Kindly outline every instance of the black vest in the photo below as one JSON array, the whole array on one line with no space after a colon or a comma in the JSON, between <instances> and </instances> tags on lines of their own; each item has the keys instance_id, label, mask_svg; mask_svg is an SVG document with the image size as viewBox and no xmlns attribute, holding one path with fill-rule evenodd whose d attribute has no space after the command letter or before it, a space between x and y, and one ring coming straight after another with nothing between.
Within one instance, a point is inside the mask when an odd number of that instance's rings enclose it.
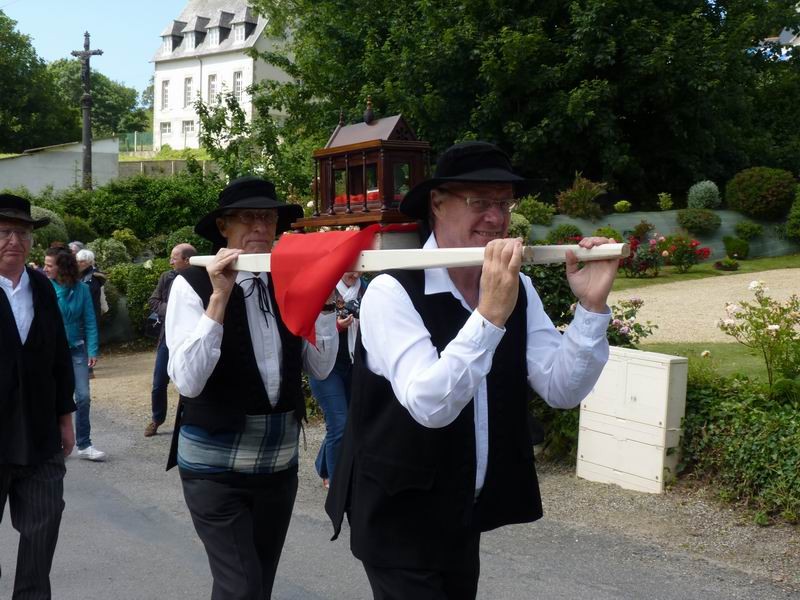
<instances>
[{"instance_id":1,"label":"black vest","mask_svg":"<svg viewBox=\"0 0 800 600\"><path fill-rule=\"evenodd\" d=\"M277 404L272 407L258 369L248 323L243 289L238 285L234 285L224 316L224 326L219 360L201 393L193 398L181 396L167 469L175 464L177 433L182 424L199 426L211 432L228 431L240 432L244 430L246 415L253 415L294 411L299 423L305 418L305 399L302 389L301 375L302 365L302 339L288 331L278 312L271 279L269 279L268 289L279 331L282 347L281 387ZM207 307L212 291L212 286L205 268L191 267L180 271L179 277L184 277L203 302L203 306Z\"/></svg>"},{"instance_id":2,"label":"black vest","mask_svg":"<svg viewBox=\"0 0 800 600\"><path fill-rule=\"evenodd\" d=\"M517 304L506 324L506 332L496 351L487 381L488 395L489 449L485 482L478 500L474 499L476 467L474 409L471 401L451 424L442 428L427 428L417 423L395 397L389 381L369 371L360 337L356 349L353 389L342 450L326 505L338 536L345 510L351 526L351 547L355 556L376 566L395 568L449 569L461 566L465 549L474 531L486 531L506 524L534 521L543 515L535 470L527 407L526 326L526 295L521 285ZM390 272L403 286L430 333L432 342L441 353L471 315L451 293L424 296L424 271Z\"/></svg>"}]
</instances>

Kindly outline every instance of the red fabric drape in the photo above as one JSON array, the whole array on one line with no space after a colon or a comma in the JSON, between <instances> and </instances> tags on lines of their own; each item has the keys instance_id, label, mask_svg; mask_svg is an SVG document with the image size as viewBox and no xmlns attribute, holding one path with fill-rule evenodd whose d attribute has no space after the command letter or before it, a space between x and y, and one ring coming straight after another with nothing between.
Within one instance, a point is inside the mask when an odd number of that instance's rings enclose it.
<instances>
[{"instance_id":1,"label":"red fabric drape","mask_svg":"<svg viewBox=\"0 0 800 600\"><path fill-rule=\"evenodd\" d=\"M380 225L372 225L359 231L342 231L283 235L271 254L271 275L274 283L276 299L281 316L288 329L296 335L306 338L310 343L315 344L315 322L323 305L344 273L349 270L361 252L372 248L374 235L380 230Z\"/></svg>"}]
</instances>

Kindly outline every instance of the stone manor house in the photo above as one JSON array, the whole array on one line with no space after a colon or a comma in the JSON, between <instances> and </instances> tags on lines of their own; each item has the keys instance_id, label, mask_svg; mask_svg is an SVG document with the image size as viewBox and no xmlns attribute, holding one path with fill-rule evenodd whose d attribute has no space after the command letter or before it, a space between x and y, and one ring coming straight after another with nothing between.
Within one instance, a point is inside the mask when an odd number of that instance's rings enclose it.
<instances>
[{"instance_id":1,"label":"stone manor house","mask_svg":"<svg viewBox=\"0 0 800 600\"><path fill-rule=\"evenodd\" d=\"M287 81L288 75L261 60L252 58L245 52L250 49L264 51L273 48L276 42L265 35L266 20L255 13L245 0L190 0L177 18L167 25L161 34L162 44L153 59L155 65L154 82L154 127L153 144L156 151L166 144L174 149L199 148L199 121L193 105L198 97L207 103L216 102L222 93L234 93L250 119L253 115L253 106L246 89L254 83L266 80Z\"/></svg>"}]
</instances>

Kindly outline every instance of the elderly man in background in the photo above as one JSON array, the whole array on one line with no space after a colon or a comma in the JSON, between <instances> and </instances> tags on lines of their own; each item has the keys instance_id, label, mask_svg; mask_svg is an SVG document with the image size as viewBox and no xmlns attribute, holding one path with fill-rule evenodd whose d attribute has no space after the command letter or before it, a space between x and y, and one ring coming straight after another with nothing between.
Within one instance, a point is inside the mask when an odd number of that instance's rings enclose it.
<instances>
[{"instance_id":1,"label":"elderly man in background","mask_svg":"<svg viewBox=\"0 0 800 600\"><path fill-rule=\"evenodd\" d=\"M56 546L64 504L63 498L64 458L72 452L75 442L72 418L75 407L73 399L74 384L72 362L64 326L53 287L43 274L25 266L31 247L33 229L45 226L49 219L32 219L28 200L3 193L0 197L0 300L0 444L0 522L8 499L13 527L20 533L13 598L49 599L51 595L49 575Z\"/></svg>"},{"instance_id":2,"label":"elderly man in background","mask_svg":"<svg viewBox=\"0 0 800 600\"><path fill-rule=\"evenodd\" d=\"M171 251L169 261L171 269L162 273L155 289L148 301L149 309L157 314L162 326L159 332L151 393L151 401L152 417L144 432L145 437L156 436L158 428L165 422L167 411L167 389L169 381L168 369L169 353L165 338L165 329L163 325L166 315L168 299L173 282L180 271L190 266L189 258L196 255L197 251L191 244L182 243L175 246Z\"/></svg>"},{"instance_id":3,"label":"elderly man in background","mask_svg":"<svg viewBox=\"0 0 800 600\"><path fill-rule=\"evenodd\" d=\"M219 207L203 217L194 230L220 250L207 268L192 267L182 271L172 285L165 323L169 357L169 375L181 394L169 465L178 464L185 498L197 532L206 549L213 578L212 600L270 598L298 487L299 431L306 410L300 371L304 369L319 380L327 377L335 364L338 347L335 313L331 310L316 320L316 348L290 332L281 318L269 273L234 272L230 267L240 254L270 253L277 234L286 231L303 213L301 207L278 200L273 183L253 176L234 180L219 194Z\"/></svg>"}]
</instances>

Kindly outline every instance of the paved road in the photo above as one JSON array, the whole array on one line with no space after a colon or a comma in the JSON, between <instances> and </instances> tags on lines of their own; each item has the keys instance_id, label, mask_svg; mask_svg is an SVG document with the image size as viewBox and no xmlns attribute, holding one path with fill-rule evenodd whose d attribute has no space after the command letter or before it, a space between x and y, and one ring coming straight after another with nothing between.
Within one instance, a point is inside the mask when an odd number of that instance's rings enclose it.
<instances>
[{"instance_id":1,"label":"paved road","mask_svg":"<svg viewBox=\"0 0 800 600\"><path fill-rule=\"evenodd\" d=\"M194 533L181 496L177 474L162 472L169 436L144 440L139 429L96 410L93 419L96 445L110 452L112 460L104 465L69 459L66 483L66 509L52 575L55 600L110 600L201 599L209 596L210 578L204 553ZM617 599L690 600L776 599L799 598L764 581L752 580L748 575L677 553L666 553L658 547L545 519L533 525L510 527L485 535L482 546L482 575L479 597L485 599L572 599L613 600ZM317 488L312 477L301 476L311 493L300 494L278 574L274 597L283 600L356 600L371 597L361 566L349 553L346 533L339 542L329 543L331 528L322 511L323 490ZM0 599L10 598L17 537L7 513L0 528L0 559L4 575L0 582Z\"/></svg>"}]
</instances>

